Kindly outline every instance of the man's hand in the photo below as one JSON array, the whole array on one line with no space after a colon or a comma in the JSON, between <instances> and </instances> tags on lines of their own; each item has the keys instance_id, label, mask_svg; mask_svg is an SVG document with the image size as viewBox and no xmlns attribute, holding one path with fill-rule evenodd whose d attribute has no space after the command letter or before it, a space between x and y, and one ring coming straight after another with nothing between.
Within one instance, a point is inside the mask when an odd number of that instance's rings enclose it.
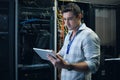
<instances>
[{"instance_id":1,"label":"man's hand","mask_svg":"<svg viewBox=\"0 0 120 80\"><path fill-rule=\"evenodd\" d=\"M48 56L47 56L50 61L55 67L60 68L67 68L68 63L66 63L60 55L56 55L57 58L55 58L52 56L48 54Z\"/></svg>"}]
</instances>

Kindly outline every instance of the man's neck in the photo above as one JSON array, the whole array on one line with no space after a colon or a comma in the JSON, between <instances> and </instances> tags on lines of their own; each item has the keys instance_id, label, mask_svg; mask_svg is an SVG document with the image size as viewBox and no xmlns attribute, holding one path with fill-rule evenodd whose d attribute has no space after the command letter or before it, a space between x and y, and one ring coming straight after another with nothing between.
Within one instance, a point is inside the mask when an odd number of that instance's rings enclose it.
<instances>
[{"instance_id":1,"label":"man's neck","mask_svg":"<svg viewBox=\"0 0 120 80\"><path fill-rule=\"evenodd\" d=\"M73 31L72 30L73 35L76 34L76 33L78 30L81 24L81 23L77 25Z\"/></svg>"}]
</instances>

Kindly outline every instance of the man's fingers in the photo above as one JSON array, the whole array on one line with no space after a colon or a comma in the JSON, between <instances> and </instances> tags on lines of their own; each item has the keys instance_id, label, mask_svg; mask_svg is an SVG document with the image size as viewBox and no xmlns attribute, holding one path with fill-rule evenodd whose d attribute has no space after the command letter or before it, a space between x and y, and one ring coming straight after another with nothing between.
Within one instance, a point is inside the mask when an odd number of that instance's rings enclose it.
<instances>
[{"instance_id":1,"label":"man's fingers","mask_svg":"<svg viewBox=\"0 0 120 80\"><path fill-rule=\"evenodd\" d=\"M55 64L55 60L52 56L48 54L47 56L50 61L54 66Z\"/></svg>"},{"instance_id":2,"label":"man's fingers","mask_svg":"<svg viewBox=\"0 0 120 80\"><path fill-rule=\"evenodd\" d=\"M60 55L56 55L57 58L61 60L63 60L63 59Z\"/></svg>"}]
</instances>

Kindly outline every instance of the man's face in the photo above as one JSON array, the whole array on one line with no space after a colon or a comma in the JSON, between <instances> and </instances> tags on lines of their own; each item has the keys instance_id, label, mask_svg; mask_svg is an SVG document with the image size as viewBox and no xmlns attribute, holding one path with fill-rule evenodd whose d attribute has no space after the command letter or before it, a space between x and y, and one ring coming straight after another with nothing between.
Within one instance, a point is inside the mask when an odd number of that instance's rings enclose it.
<instances>
[{"instance_id":1,"label":"man's face","mask_svg":"<svg viewBox=\"0 0 120 80\"><path fill-rule=\"evenodd\" d=\"M72 12L66 12L64 13L63 14L63 18L65 26L70 30L75 30L76 28L76 26L77 28L80 22L80 19L74 15L73 14Z\"/></svg>"}]
</instances>

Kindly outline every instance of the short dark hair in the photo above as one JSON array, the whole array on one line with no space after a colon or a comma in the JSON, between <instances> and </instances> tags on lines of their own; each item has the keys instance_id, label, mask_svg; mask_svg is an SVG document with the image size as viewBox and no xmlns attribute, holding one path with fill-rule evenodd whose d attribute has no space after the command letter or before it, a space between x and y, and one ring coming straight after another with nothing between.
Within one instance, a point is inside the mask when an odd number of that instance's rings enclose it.
<instances>
[{"instance_id":1,"label":"short dark hair","mask_svg":"<svg viewBox=\"0 0 120 80\"><path fill-rule=\"evenodd\" d=\"M71 12L76 16L78 16L81 12L82 14L82 12L79 6L75 3L68 3L67 5L63 5L62 8L62 14L66 12L72 11Z\"/></svg>"}]
</instances>

